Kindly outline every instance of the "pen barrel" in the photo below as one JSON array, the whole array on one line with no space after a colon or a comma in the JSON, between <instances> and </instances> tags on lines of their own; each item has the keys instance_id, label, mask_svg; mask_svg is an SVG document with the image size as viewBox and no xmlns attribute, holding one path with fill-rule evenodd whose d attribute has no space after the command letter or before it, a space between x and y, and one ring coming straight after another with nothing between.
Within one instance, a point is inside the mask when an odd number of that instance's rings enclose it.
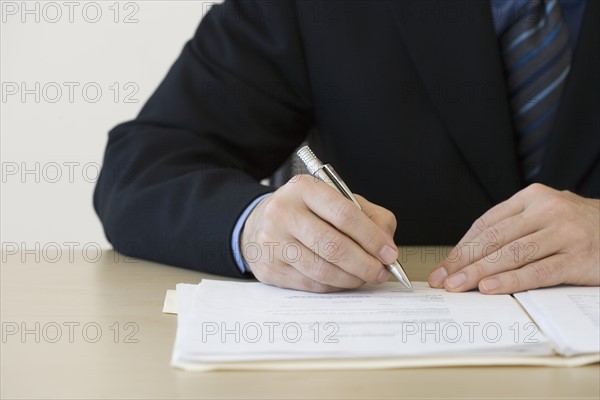
<instances>
[{"instance_id":1,"label":"pen barrel","mask_svg":"<svg viewBox=\"0 0 600 400\"><path fill-rule=\"evenodd\" d=\"M348 187L330 164L326 164L319 167L313 175L320 179L338 191L353 202L359 209L362 209L360 205L355 197ZM385 266L391 274L408 289L412 291L413 289L412 285L399 261L397 260L390 264Z\"/></svg>"},{"instance_id":2,"label":"pen barrel","mask_svg":"<svg viewBox=\"0 0 600 400\"><path fill-rule=\"evenodd\" d=\"M313 176L329 185L354 203L360 210L362 208L356 198L344 182L331 165L327 164L323 165L321 161L317 158L308 146L304 146L296 152L306 166L308 170ZM413 289L412 285L399 261L397 260L386 267L406 288L412 291Z\"/></svg>"},{"instance_id":3,"label":"pen barrel","mask_svg":"<svg viewBox=\"0 0 600 400\"><path fill-rule=\"evenodd\" d=\"M360 209L362 208L356 198L348 187L330 164L326 164L317 169L313 175L319 179L326 183L350 200Z\"/></svg>"},{"instance_id":4,"label":"pen barrel","mask_svg":"<svg viewBox=\"0 0 600 400\"><path fill-rule=\"evenodd\" d=\"M391 274L408 289L413 290L413 287L404 270L402 266L398 260L397 260L391 264L385 266Z\"/></svg>"}]
</instances>

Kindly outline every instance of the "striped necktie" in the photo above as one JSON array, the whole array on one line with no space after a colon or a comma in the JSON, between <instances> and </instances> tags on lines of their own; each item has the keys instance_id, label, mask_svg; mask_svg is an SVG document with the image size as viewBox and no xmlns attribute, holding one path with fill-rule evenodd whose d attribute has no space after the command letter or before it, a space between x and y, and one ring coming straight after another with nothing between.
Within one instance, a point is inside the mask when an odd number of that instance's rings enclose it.
<instances>
[{"instance_id":1,"label":"striped necktie","mask_svg":"<svg viewBox=\"0 0 600 400\"><path fill-rule=\"evenodd\" d=\"M564 86L570 70L572 56L569 40L568 28L563 18L560 6L557 0L531 0L522 10L504 34L500 37L502 56L506 74L513 122L517 135L518 154L525 180L529 183L535 181L540 169L543 155Z\"/></svg>"}]
</instances>

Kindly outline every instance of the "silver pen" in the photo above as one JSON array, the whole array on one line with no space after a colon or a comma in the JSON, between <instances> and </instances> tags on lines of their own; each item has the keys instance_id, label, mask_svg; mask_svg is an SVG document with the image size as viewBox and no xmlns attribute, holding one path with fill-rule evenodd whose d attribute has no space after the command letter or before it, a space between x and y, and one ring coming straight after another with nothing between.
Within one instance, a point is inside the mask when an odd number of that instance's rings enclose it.
<instances>
[{"instance_id":1,"label":"silver pen","mask_svg":"<svg viewBox=\"0 0 600 400\"><path fill-rule=\"evenodd\" d=\"M297 151L297 154L306 166L309 172L315 177L328 184L354 203L360 209L362 209L356 198L341 178L335 171L332 166L328 164L324 165L314 154L307 145ZM394 262L386 266L392 275L409 290L412 291L413 287L398 259Z\"/></svg>"}]
</instances>

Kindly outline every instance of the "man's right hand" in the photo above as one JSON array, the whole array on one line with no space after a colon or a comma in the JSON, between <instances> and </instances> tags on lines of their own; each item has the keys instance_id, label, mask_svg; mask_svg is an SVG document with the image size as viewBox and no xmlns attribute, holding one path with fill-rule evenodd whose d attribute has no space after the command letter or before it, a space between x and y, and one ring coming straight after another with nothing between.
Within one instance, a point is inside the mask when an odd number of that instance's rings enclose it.
<instances>
[{"instance_id":1,"label":"man's right hand","mask_svg":"<svg viewBox=\"0 0 600 400\"><path fill-rule=\"evenodd\" d=\"M381 283L387 281L390 275L384 265L392 263L397 257L397 249L393 240L393 234L396 228L396 219L391 212L366 200L360 196L356 196L361 205L362 210L328 185L309 175L298 175L272 194L264 198L253 210L247 219L241 234L241 245L243 256L257 279L266 284L287 288L316 292L330 292L361 287L366 282Z\"/></svg>"}]
</instances>

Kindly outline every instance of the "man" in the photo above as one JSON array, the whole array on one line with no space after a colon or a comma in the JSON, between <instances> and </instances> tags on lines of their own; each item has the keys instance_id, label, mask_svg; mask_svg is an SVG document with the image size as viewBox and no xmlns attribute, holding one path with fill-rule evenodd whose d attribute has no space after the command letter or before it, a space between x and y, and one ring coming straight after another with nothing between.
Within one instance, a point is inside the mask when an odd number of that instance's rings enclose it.
<instances>
[{"instance_id":1,"label":"man","mask_svg":"<svg viewBox=\"0 0 600 400\"><path fill-rule=\"evenodd\" d=\"M383 265L397 258L396 245L459 244L430 275L430 285L457 292L477 288L484 293L505 293L560 284L600 285L600 192L600 45L600 2L580 0L487 1L298 1L294 2L228 1L212 8L156 92L135 120L111 130L103 168L95 194L95 206L114 248L129 255L213 273L235 276L252 275L266 284L317 292L355 288L367 282L383 282L390 277ZM307 175L294 178L277 190L258 183L273 173L304 139L325 162L330 162L361 197L362 211L332 189Z\"/></svg>"}]
</instances>

